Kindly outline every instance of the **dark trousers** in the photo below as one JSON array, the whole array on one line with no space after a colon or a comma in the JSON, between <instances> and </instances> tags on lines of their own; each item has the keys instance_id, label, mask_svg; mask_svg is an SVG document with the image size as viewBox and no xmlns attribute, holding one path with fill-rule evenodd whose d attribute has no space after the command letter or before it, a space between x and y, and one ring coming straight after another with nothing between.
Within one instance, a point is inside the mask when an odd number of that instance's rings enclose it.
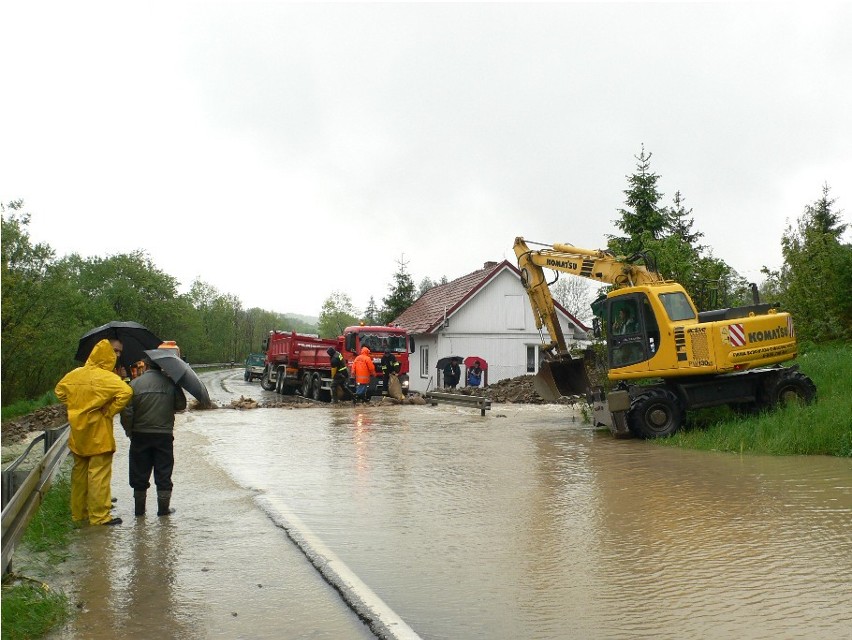
<instances>
[{"instance_id":1,"label":"dark trousers","mask_svg":"<svg viewBox=\"0 0 852 640\"><path fill-rule=\"evenodd\" d=\"M338 373L333 378L330 386L332 399L337 399L337 389L340 388L345 392L347 391L347 386L348 374Z\"/></svg>"},{"instance_id":2,"label":"dark trousers","mask_svg":"<svg viewBox=\"0 0 852 640\"><path fill-rule=\"evenodd\" d=\"M158 491L171 491L173 487L171 478L174 465L173 443L174 439L173 434L134 433L131 439L129 454L129 476L130 486L135 490L145 491L150 487L150 478L153 470L154 481Z\"/></svg>"}]
</instances>

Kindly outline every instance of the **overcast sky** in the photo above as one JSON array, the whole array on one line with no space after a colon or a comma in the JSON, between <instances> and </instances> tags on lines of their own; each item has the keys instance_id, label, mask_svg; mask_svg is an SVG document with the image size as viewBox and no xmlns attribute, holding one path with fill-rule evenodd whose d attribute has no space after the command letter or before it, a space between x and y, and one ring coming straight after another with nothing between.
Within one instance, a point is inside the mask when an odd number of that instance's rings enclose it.
<instances>
[{"instance_id":1,"label":"overcast sky","mask_svg":"<svg viewBox=\"0 0 852 640\"><path fill-rule=\"evenodd\" d=\"M361 311L372 294L380 305L402 258L417 284L423 277L455 279L493 260L511 259L514 236L599 249L607 243L643 143L667 205L679 189L713 253L751 280L760 280L760 266L780 267L782 233L829 184L848 223L852 198L852 4L435 4L135 3L69 3L5 2L0 10L0 61L3 83L0 123L0 200L25 199L33 242L47 242L61 255L103 256L142 249L186 291L195 277L241 299L244 306L315 315L332 290L344 291Z\"/></svg>"}]
</instances>

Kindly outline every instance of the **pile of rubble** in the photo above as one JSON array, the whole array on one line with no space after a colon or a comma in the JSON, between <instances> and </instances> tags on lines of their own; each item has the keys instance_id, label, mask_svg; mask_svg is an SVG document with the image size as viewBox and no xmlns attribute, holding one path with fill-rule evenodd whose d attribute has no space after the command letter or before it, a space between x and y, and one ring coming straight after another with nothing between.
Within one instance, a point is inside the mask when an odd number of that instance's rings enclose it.
<instances>
[{"instance_id":1,"label":"pile of rubble","mask_svg":"<svg viewBox=\"0 0 852 640\"><path fill-rule=\"evenodd\" d=\"M447 389L436 389L443 393L456 393L464 395L484 396L490 398L493 403L532 404L547 404L552 403L544 399L537 393L534 387L532 375L523 375L516 377L501 380L484 388L464 387L455 390ZM553 403L558 404L573 404L580 400L580 396L564 396Z\"/></svg>"},{"instance_id":2,"label":"pile of rubble","mask_svg":"<svg viewBox=\"0 0 852 640\"><path fill-rule=\"evenodd\" d=\"M240 410L262 408L307 408L311 407L324 406L326 403L306 399L300 396L284 396L280 400L268 401L258 401L254 399L240 396L240 398L232 401L222 408L236 409Z\"/></svg>"},{"instance_id":3,"label":"pile of rubble","mask_svg":"<svg viewBox=\"0 0 852 640\"><path fill-rule=\"evenodd\" d=\"M2 441L12 443L25 439L29 433L49 429L57 428L67 423L67 414L66 407L60 403L40 408L30 414L2 422Z\"/></svg>"}]
</instances>

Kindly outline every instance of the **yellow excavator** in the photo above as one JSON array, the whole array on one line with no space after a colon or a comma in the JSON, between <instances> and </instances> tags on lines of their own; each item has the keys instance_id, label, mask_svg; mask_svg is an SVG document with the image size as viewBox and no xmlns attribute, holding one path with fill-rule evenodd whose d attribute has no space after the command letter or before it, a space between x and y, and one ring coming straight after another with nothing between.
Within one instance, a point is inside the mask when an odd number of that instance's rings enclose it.
<instances>
[{"instance_id":1,"label":"yellow excavator","mask_svg":"<svg viewBox=\"0 0 852 640\"><path fill-rule=\"evenodd\" d=\"M760 302L753 285L753 305L699 312L681 284L662 278L649 255L617 256L610 251L585 249L566 244L541 244L518 237L513 244L522 278L539 330L546 328L551 340L541 345L542 363L534 382L539 395L550 401L565 396L585 395L592 407L595 425L608 426L615 437L634 435L643 438L669 437L681 428L687 411L710 406L727 405L751 411L766 409L789 402L812 402L816 396L816 385L795 366L781 366L798 355L791 316L774 305ZM544 269L589 279L611 286L608 294L591 305L595 315L596 336L605 335L607 344L607 377L616 383L608 393L600 386L591 387L584 358L573 358L568 351Z\"/></svg>"}]
</instances>

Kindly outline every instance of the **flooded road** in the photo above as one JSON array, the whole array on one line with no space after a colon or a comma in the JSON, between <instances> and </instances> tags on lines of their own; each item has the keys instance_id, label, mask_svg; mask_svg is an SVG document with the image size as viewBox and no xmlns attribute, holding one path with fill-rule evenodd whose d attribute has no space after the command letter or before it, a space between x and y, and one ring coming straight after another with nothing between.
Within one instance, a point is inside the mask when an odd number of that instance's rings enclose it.
<instances>
[{"instance_id":1,"label":"flooded road","mask_svg":"<svg viewBox=\"0 0 852 640\"><path fill-rule=\"evenodd\" d=\"M474 409L445 406L357 407L345 404L320 408L190 411L178 420L176 478L173 520L126 517L120 533L88 529L83 537L98 538L104 571L82 571L108 604L109 613L81 616L90 634L68 629L63 637L95 637L99 619L115 631L149 627L158 607L172 606L166 621L180 630L170 637L347 638L372 637L276 524L293 515L420 637L429 639L608 638L852 638L852 465L849 460L819 457L771 458L681 451L640 441L621 441L589 428L563 406L495 405L484 418ZM237 370L204 375L212 398L222 405L241 395L272 400L278 397L246 382ZM189 548L181 540L181 529L209 525L210 538ZM126 458L115 463L114 492L127 505ZM233 536L221 539L222 518L233 524ZM148 594L165 590L168 598Z\"/></svg>"}]
</instances>

